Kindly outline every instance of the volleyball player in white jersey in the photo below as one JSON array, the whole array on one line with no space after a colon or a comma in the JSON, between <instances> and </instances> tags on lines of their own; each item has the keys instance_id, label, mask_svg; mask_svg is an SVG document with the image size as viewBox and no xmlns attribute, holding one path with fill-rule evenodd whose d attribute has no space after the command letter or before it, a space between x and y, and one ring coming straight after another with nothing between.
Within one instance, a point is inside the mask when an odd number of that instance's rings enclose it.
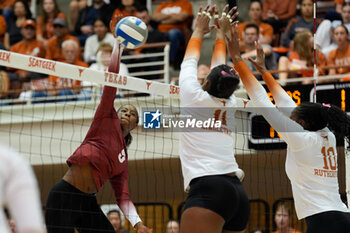
<instances>
[{"instance_id":1,"label":"volleyball player in white jersey","mask_svg":"<svg viewBox=\"0 0 350 233\"><path fill-rule=\"evenodd\" d=\"M184 186L189 192L181 219L180 233L200 233L243 232L248 221L249 213L249 203L247 195L240 181L242 172L238 167L234 155L234 144L231 130L229 126L234 124L234 110L232 110L236 105L236 98L233 94L239 83L239 79L231 67L224 65L226 61L226 48L224 34L230 30L230 23L238 14L233 14L234 8L226 15L228 5L224 7L223 14L218 20L218 12L215 6L211 9L208 5L203 11L199 11L192 36L188 44L186 52L181 68L179 80L181 113L185 115L191 115L195 118L197 117L218 118L222 120L222 126L218 129L210 129L198 132L186 130L180 134L180 156L184 181ZM212 69L202 87L197 80L197 69L203 35L210 31L212 27L208 25L213 12L215 12L215 23L217 30L211 67Z\"/></svg>"},{"instance_id":2,"label":"volleyball player in white jersey","mask_svg":"<svg viewBox=\"0 0 350 233\"><path fill-rule=\"evenodd\" d=\"M350 118L337 107L328 104L310 103L302 103L298 106L267 71L264 62L264 55L261 45L257 43L257 60L250 60L261 74L273 96L278 109L272 104L265 90L253 75L242 59L239 52L238 28L235 24L231 29L231 39L227 38L229 51L232 59L244 85L250 97L261 113L274 129L280 134L287 144L286 172L291 182L296 211L298 219L306 219L307 227L307 233L350 233L350 212L340 198L337 171L337 161L336 140L334 133L341 137L346 137L349 141L350 131Z\"/></svg>"},{"instance_id":3,"label":"volleyball player in white jersey","mask_svg":"<svg viewBox=\"0 0 350 233\"><path fill-rule=\"evenodd\" d=\"M39 197L38 187L35 176L29 163L25 160L16 152L0 144L0 222L0 233L10 233L9 225L2 207L3 203L7 206L12 217L15 221L16 225L16 229L18 233L44 233L45 229L44 224Z\"/></svg>"}]
</instances>

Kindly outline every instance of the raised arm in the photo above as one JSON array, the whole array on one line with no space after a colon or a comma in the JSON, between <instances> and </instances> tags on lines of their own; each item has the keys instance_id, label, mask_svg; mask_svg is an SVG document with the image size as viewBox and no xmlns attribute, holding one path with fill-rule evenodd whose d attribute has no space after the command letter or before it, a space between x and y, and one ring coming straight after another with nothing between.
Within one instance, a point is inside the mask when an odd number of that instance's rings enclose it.
<instances>
[{"instance_id":1,"label":"raised arm","mask_svg":"<svg viewBox=\"0 0 350 233\"><path fill-rule=\"evenodd\" d=\"M198 61L200 57L201 48L203 36L207 33L211 31L212 27L209 27L209 23L211 19L212 12L210 8L210 4L203 9L203 12L201 6L197 14L196 23L195 22L195 27L190 40L188 43L185 54L184 59L185 60L183 61L194 58L198 63Z\"/></svg>"},{"instance_id":2,"label":"raised arm","mask_svg":"<svg viewBox=\"0 0 350 233\"><path fill-rule=\"evenodd\" d=\"M283 138L292 149L292 150L296 150L308 146L308 142L305 138L305 131L301 125L282 114L271 102L263 86L259 83L240 56L239 48L238 35L238 29L236 23L231 29L231 36L229 39L227 36L228 44L228 48L236 70L239 74L241 80L254 104L258 108L260 112L264 117L270 124ZM263 67L265 70L267 68Z\"/></svg>"},{"instance_id":3,"label":"raised arm","mask_svg":"<svg viewBox=\"0 0 350 233\"><path fill-rule=\"evenodd\" d=\"M265 61L265 57L263 49L261 45L257 42L256 43L257 58L254 61L252 58L248 58L248 59L260 73L261 73L264 80L274 99L276 104L279 108L285 115L289 117L294 108L297 106L293 100L279 84L270 73L266 70Z\"/></svg>"},{"instance_id":4,"label":"raised arm","mask_svg":"<svg viewBox=\"0 0 350 233\"><path fill-rule=\"evenodd\" d=\"M238 15L237 11L234 15L234 11L238 8L236 7L232 8L227 14L228 6L229 5L225 5L225 7L223 8L221 17L219 19L219 12L215 5L214 8L214 23L216 31L216 39L212 56L211 63L211 69L212 69L217 66L222 64L226 64L226 51L225 36L230 29L231 24L235 19Z\"/></svg>"},{"instance_id":5,"label":"raised arm","mask_svg":"<svg viewBox=\"0 0 350 233\"><path fill-rule=\"evenodd\" d=\"M114 106L114 102L116 94L117 88L108 86L104 86L103 92L100 103L97 109L95 114L95 118L101 116L105 114L110 114L112 110L113 112ZM114 45L110 63L108 67L108 71L114 73L118 73L120 68L120 61L123 50L123 46L119 44L115 39L114 41ZM115 20L111 20L110 25L110 31L115 32L115 28L122 16L118 15L115 18Z\"/></svg>"}]
</instances>

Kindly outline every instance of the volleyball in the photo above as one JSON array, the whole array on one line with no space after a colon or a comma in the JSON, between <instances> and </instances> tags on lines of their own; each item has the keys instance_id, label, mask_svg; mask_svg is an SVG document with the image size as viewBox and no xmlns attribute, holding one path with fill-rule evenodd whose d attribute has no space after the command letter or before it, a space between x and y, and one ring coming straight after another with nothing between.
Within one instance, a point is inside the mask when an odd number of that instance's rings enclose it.
<instances>
[{"instance_id":1,"label":"volleyball","mask_svg":"<svg viewBox=\"0 0 350 233\"><path fill-rule=\"evenodd\" d=\"M139 47L147 40L148 32L146 24L143 21L136 17L130 16L129 16L120 20L116 27L116 28L115 32L118 43L123 44L126 48L130 49L134 49Z\"/></svg>"}]
</instances>

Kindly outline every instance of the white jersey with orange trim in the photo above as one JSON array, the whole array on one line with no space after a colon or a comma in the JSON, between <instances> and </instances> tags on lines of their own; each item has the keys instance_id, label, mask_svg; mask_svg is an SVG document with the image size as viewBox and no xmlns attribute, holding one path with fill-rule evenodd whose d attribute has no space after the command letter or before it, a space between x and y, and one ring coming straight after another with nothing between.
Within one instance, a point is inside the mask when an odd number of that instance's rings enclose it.
<instances>
[{"instance_id":1,"label":"white jersey with orange trim","mask_svg":"<svg viewBox=\"0 0 350 233\"><path fill-rule=\"evenodd\" d=\"M296 106L294 102L277 83L268 72L263 75L264 80L268 85L278 106L280 107L287 106L290 111L284 114L275 107L271 102L265 90L252 74L246 64L242 61L234 66L238 72L254 105L259 108L260 112L272 127L280 134L287 144L286 173L291 182L296 211L298 219L302 219L309 216L327 211L333 211L350 212L340 198L337 172L337 159L336 142L334 134L327 128L317 131L312 131L304 130L302 126L295 121L289 118L290 112Z\"/></svg>"},{"instance_id":2,"label":"white jersey with orange trim","mask_svg":"<svg viewBox=\"0 0 350 233\"><path fill-rule=\"evenodd\" d=\"M237 103L236 98L233 94L229 99L220 99L212 96L202 89L202 87L197 80L197 60L193 58L184 60L182 64L179 78L181 115L190 115L195 118L204 119L213 119L221 121L221 127L219 128L197 131L188 129L180 134L180 143L179 150L184 180L184 189L188 190L190 181L195 178L210 175L214 175L231 173L240 170L234 156L234 142L232 132L234 125L234 116L235 112L234 108Z\"/></svg>"},{"instance_id":3,"label":"white jersey with orange trim","mask_svg":"<svg viewBox=\"0 0 350 233\"><path fill-rule=\"evenodd\" d=\"M39 197L38 186L33 172L29 163L16 152L0 144L0 204L7 206L12 217L15 221L17 232L44 232L44 224ZM10 233L8 222L3 211L0 211L0 233Z\"/></svg>"}]
</instances>

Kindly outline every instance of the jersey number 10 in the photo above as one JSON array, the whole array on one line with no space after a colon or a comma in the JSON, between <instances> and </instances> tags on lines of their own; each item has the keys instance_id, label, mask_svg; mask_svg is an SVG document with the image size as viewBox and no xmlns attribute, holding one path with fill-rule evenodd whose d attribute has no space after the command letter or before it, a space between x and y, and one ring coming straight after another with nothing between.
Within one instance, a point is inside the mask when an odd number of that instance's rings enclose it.
<instances>
[{"instance_id":1,"label":"jersey number 10","mask_svg":"<svg viewBox=\"0 0 350 233\"><path fill-rule=\"evenodd\" d=\"M324 167L322 168L329 170L337 170L337 163L335 153L335 151L333 147L329 147L326 151L326 147L324 145L321 150L322 155L323 153Z\"/></svg>"}]
</instances>

